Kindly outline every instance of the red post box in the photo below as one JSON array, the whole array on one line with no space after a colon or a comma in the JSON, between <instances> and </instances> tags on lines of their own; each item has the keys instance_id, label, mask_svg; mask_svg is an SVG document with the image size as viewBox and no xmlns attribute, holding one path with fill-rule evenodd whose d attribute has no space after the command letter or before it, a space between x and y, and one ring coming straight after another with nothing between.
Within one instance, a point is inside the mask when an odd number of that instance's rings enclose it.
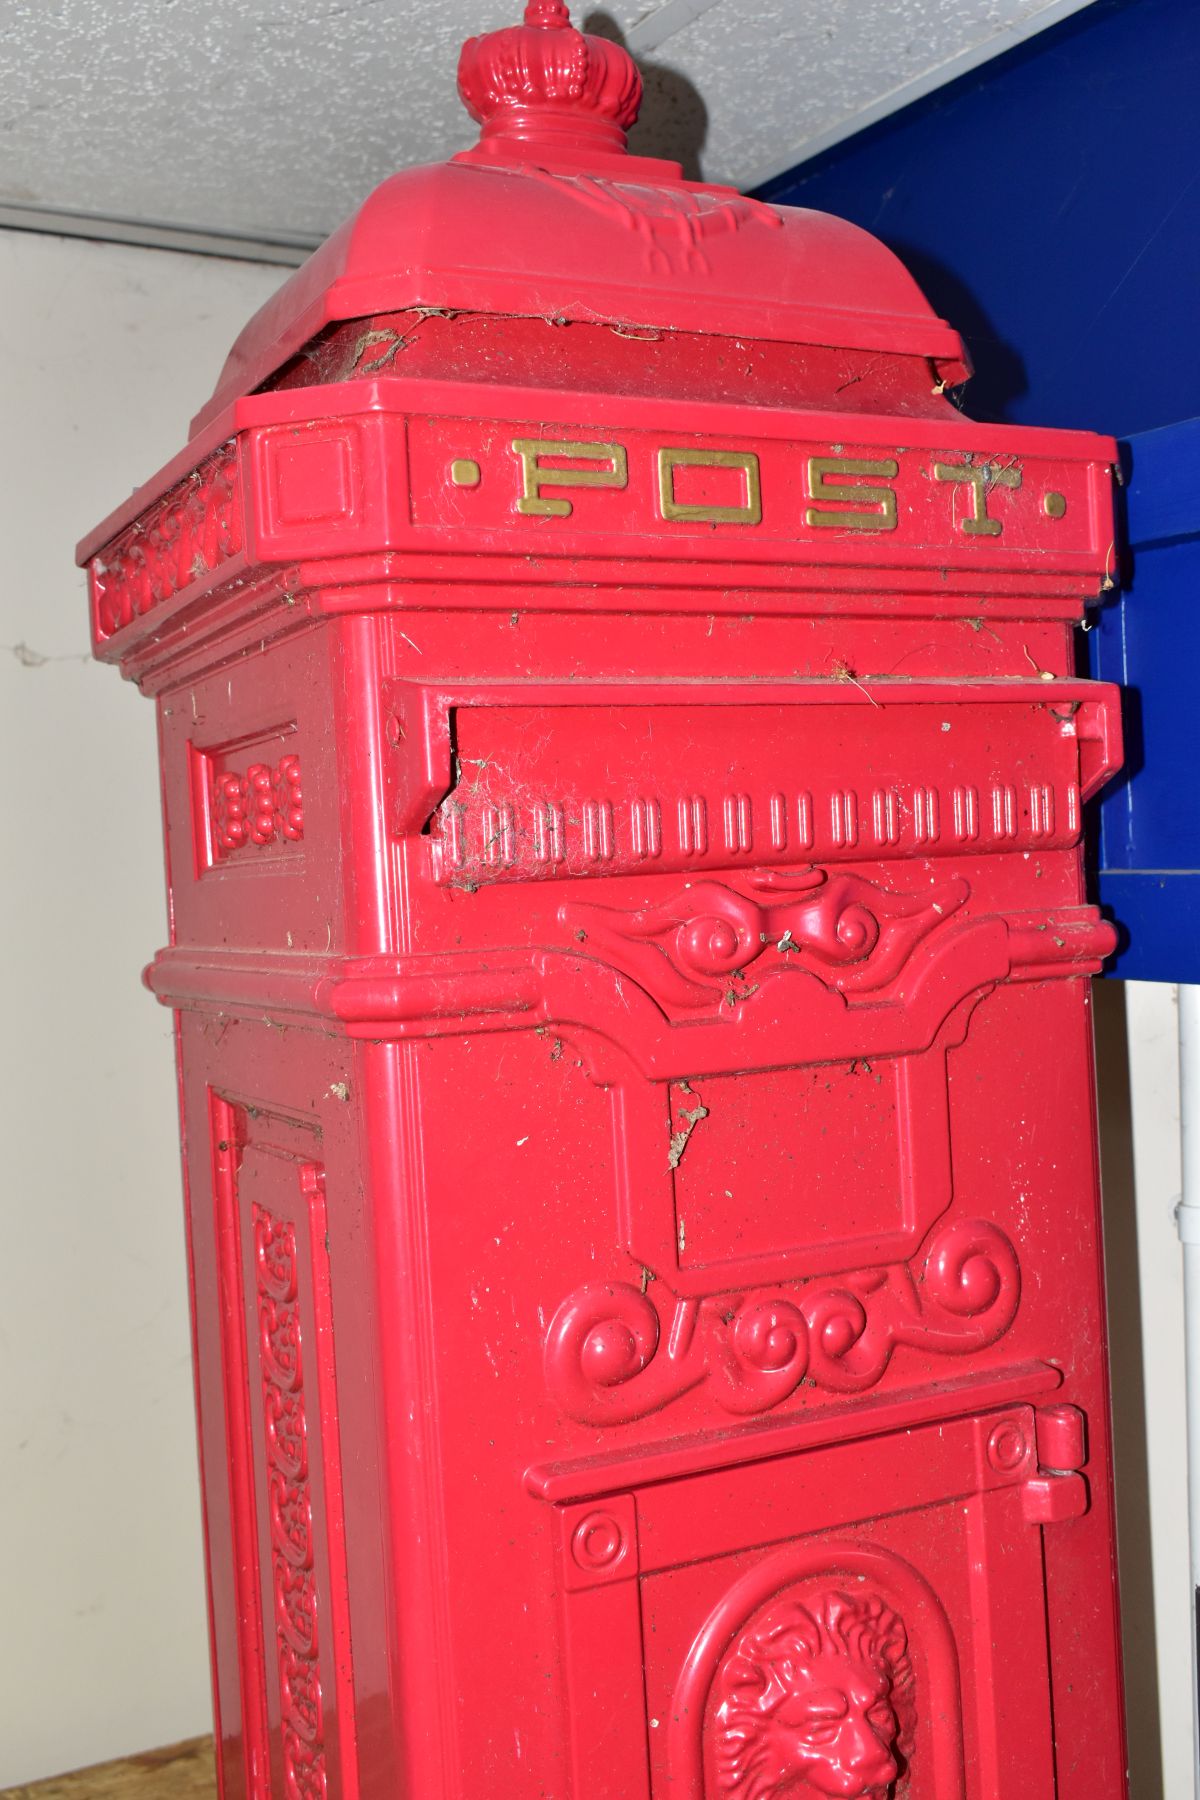
<instances>
[{"instance_id":1,"label":"red post box","mask_svg":"<svg viewBox=\"0 0 1200 1800\"><path fill-rule=\"evenodd\" d=\"M945 1800L1092 1800L1124 1792L1088 982L1113 940L1082 890L1081 806L1120 760L1115 691L1074 677L1071 632L1104 580L1112 543L1109 439L972 424L944 396L965 374L960 342L880 244L836 219L764 205L624 150L641 84L624 50L574 31L559 0L531 0L524 24L466 45L459 87L483 134L466 154L388 180L246 328L181 454L85 542L96 646L158 704L172 928L146 979L177 1020L219 1755L224 1800L787 1800L805 1794Z\"/></svg>"}]
</instances>

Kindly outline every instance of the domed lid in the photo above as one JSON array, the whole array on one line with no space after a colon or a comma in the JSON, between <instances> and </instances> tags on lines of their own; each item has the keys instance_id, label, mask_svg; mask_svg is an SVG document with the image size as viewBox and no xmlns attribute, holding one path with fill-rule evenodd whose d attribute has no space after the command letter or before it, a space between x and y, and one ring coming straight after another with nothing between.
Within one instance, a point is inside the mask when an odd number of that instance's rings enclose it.
<instances>
[{"instance_id":1,"label":"domed lid","mask_svg":"<svg viewBox=\"0 0 1200 1800\"><path fill-rule=\"evenodd\" d=\"M192 423L193 436L235 398L261 385L332 323L413 309L512 315L917 355L930 359L946 382L962 380L967 371L959 335L936 316L899 260L860 228L821 213L765 205L726 187L684 180L678 164L628 154L625 133L636 118L643 85L633 60L619 44L575 30L563 0L528 0L523 24L467 40L459 61L459 96L482 128L478 144L445 163L404 171L386 180L246 325L230 352L213 397Z\"/></svg>"}]
</instances>

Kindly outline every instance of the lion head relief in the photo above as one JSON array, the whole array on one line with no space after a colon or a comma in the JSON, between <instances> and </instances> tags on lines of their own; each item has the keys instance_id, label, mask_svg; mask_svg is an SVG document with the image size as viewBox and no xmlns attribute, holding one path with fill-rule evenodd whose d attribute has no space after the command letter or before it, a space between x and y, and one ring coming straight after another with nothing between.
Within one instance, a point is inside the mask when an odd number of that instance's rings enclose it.
<instances>
[{"instance_id":1,"label":"lion head relief","mask_svg":"<svg viewBox=\"0 0 1200 1800\"><path fill-rule=\"evenodd\" d=\"M810 1792L850 1800L885 1800L909 1753L914 1724L913 1677L905 1628L899 1616L880 1597L830 1591L776 1603L742 1634L720 1668L713 1687L719 1793L741 1800L792 1800Z\"/></svg>"}]
</instances>

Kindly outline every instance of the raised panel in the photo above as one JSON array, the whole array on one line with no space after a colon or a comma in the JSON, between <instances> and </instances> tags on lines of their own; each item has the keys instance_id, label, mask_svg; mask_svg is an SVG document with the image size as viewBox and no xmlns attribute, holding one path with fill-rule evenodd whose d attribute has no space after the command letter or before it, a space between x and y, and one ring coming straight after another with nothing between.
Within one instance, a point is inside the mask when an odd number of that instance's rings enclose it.
<instances>
[{"instance_id":1,"label":"raised panel","mask_svg":"<svg viewBox=\"0 0 1200 1800\"><path fill-rule=\"evenodd\" d=\"M649 1777L627 1766L623 1800L776 1800L813 1792L876 1800L895 1794L907 1800L1055 1800L1056 1778L1047 1651L1041 1537L1022 1500L1038 1479L1034 1411L1020 1405L674 1481L661 1481L559 1509L564 1559L577 1542L600 1545L608 1561L584 1582L563 1582L562 1604L576 1780L571 1800L613 1800L612 1764L588 1750L618 1704L626 1711L626 1743L640 1740L643 1721L629 1717L629 1663L642 1663ZM597 1591L607 1618L605 1658L579 1643L580 1627Z\"/></svg>"},{"instance_id":2,"label":"raised panel","mask_svg":"<svg viewBox=\"0 0 1200 1800\"><path fill-rule=\"evenodd\" d=\"M859 1238L871 1244L911 1229L900 1163L902 1136L898 1120L897 1089L901 1064L889 1058L875 1066L866 1058L845 1063L706 1079L696 1084L673 1084L669 1087L678 1266L687 1271L797 1250L820 1254L828 1246Z\"/></svg>"},{"instance_id":3,"label":"raised panel","mask_svg":"<svg viewBox=\"0 0 1200 1800\"><path fill-rule=\"evenodd\" d=\"M234 1546L240 1574L242 1684L260 1741L247 1758L252 1800L357 1800L354 1713L323 1166L314 1134L283 1117L244 1108L214 1095L212 1107L217 1194L216 1227L224 1287L224 1353L231 1481L235 1489Z\"/></svg>"},{"instance_id":4,"label":"raised panel","mask_svg":"<svg viewBox=\"0 0 1200 1800\"><path fill-rule=\"evenodd\" d=\"M630 1255L681 1294L700 1296L882 1266L913 1256L953 1197L952 1161L947 1102L947 1049L939 1044L920 1056L860 1056L789 1068L699 1076L662 1085L630 1082L613 1094L619 1189L617 1209L621 1239Z\"/></svg>"}]
</instances>

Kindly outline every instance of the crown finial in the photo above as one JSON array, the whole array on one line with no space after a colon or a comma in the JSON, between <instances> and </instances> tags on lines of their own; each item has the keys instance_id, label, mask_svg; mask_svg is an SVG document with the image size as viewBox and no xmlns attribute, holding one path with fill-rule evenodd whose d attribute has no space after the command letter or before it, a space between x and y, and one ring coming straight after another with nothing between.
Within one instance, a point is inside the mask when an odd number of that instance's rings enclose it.
<instances>
[{"instance_id":1,"label":"crown finial","mask_svg":"<svg viewBox=\"0 0 1200 1800\"><path fill-rule=\"evenodd\" d=\"M563 0L528 0L524 14L524 25L547 29L570 28L570 18L569 9Z\"/></svg>"},{"instance_id":2,"label":"crown finial","mask_svg":"<svg viewBox=\"0 0 1200 1800\"><path fill-rule=\"evenodd\" d=\"M527 0L522 24L470 39L463 45L458 70L458 91L470 115L482 125L481 143L502 141L536 153L539 148L613 153L625 150L625 134L636 118L642 94L641 78L633 59L620 44L581 32L572 25L565 0Z\"/></svg>"}]
</instances>

